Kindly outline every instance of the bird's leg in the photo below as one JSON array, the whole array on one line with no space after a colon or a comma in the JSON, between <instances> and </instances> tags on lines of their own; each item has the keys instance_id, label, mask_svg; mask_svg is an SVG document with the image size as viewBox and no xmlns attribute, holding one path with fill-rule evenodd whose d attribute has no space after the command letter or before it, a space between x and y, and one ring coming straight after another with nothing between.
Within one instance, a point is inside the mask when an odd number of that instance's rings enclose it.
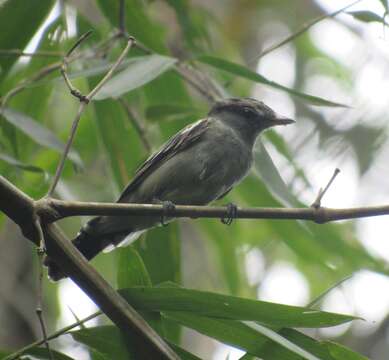
<instances>
[{"instance_id":1,"label":"bird's leg","mask_svg":"<svg viewBox=\"0 0 389 360\"><path fill-rule=\"evenodd\" d=\"M169 201L159 201L159 203L161 203L163 207L163 212L161 216L161 220L160 221L162 226L167 226L168 224L166 221L167 217L168 219L170 214L171 216L171 212L175 210L175 205L173 202Z\"/></svg>"},{"instance_id":2,"label":"bird's leg","mask_svg":"<svg viewBox=\"0 0 389 360\"><path fill-rule=\"evenodd\" d=\"M230 203L226 204L228 216L225 218L221 218L221 222L226 225L231 225L233 221L233 219L235 219L237 215L238 209L236 205L232 203Z\"/></svg>"}]
</instances>

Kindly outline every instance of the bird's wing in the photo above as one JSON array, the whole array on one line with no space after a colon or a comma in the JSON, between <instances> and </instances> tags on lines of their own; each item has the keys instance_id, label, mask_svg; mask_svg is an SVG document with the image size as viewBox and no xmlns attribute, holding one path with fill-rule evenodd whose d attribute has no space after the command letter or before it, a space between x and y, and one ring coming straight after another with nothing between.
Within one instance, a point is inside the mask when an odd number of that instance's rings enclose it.
<instances>
[{"instance_id":1,"label":"bird's wing","mask_svg":"<svg viewBox=\"0 0 389 360\"><path fill-rule=\"evenodd\" d=\"M124 200L131 192L135 190L140 183L152 172L166 161L178 153L186 149L196 142L204 133L208 127L209 123L209 119L203 119L184 128L163 145L159 150L148 158L137 170L134 177L124 190L117 202L125 201Z\"/></svg>"}]
</instances>

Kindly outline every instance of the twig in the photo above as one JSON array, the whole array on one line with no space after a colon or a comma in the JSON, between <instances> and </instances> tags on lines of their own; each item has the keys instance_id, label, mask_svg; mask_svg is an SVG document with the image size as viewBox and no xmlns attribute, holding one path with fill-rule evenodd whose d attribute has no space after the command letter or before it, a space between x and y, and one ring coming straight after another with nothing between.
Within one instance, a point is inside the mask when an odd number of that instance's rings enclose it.
<instances>
[{"instance_id":1,"label":"twig","mask_svg":"<svg viewBox=\"0 0 389 360\"><path fill-rule=\"evenodd\" d=\"M62 57L64 54L62 52L56 51L44 51L26 52L22 51L24 50L16 49L0 49L0 56L17 56L38 57Z\"/></svg>"},{"instance_id":2,"label":"twig","mask_svg":"<svg viewBox=\"0 0 389 360\"><path fill-rule=\"evenodd\" d=\"M85 102L81 102L78 111L74 120L73 121L70 134L67 142L66 143L65 148L58 165L50 188L48 192L47 196L51 197L53 194L57 185L64 167L66 159L71 147L82 113L87 105L87 103Z\"/></svg>"},{"instance_id":3,"label":"twig","mask_svg":"<svg viewBox=\"0 0 389 360\"><path fill-rule=\"evenodd\" d=\"M53 222L67 217L76 216L93 216L97 215L118 216L146 216L144 215L159 217L165 213L164 205L124 203L107 203L87 202L65 201L54 199L43 198L35 202L36 210L44 221L49 222ZM347 208L327 208L323 207L315 208L311 207L303 208L276 208L269 207L237 208L236 218L244 219L305 220L313 221L320 224L333 221L348 220L358 218L389 215L389 205L383 205L381 206L374 206ZM174 209L170 210L169 215L179 218L217 218L228 217L228 211L225 206L201 206L175 205Z\"/></svg>"},{"instance_id":4,"label":"twig","mask_svg":"<svg viewBox=\"0 0 389 360\"><path fill-rule=\"evenodd\" d=\"M181 62L179 62L174 65L175 72L179 75L191 86L201 95L208 101L211 103L215 102L219 96L218 93L216 96L211 92L206 89L203 85L198 83L192 78L193 74L189 75L188 72L188 67ZM154 53L153 51L143 44L137 41L136 47L144 53L150 55Z\"/></svg>"},{"instance_id":5,"label":"twig","mask_svg":"<svg viewBox=\"0 0 389 360\"><path fill-rule=\"evenodd\" d=\"M73 51L88 37L91 35L92 31L88 31L79 38L76 42L68 51L63 59L62 65L61 68L61 74L64 78L65 82L69 89L71 94L76 97L82 102L87 102L86 97L82 95L80 91L73 86L67 74L67 70L68 60Z\"/></svg>"},{"instance_id":6,"label":"twig","mask_svg":"<svg viewBox=\"0 0 389 360\"><path fill-rule=\"evenodd\" d=\"M48 352L50 360L53 360L53 357L47 337L47 333L44 319L43 314L42 298L43 292L43 257L45 253L45 246L44 237L40 221L37 216L35 220L35 225L37 229L39 236L39 246L37 249L38 260L39 260L38 286L37 303L36 312L41 328L45 346Z\"/></svg>"},{"instance_id":7,"label":"twig","mask_svg":"<svg viewBox=\"0 0 389 360\"><path fill-rule=\"evenodd\" d=\"M249 61L251 63L258 60L264 56L293 40L302 34L307 31L316 24L327 18L334 17L339 14L363 0L356 0L350 4L338 10L315 18L304 25L298 30L292 34L288 36L283 40L276 44L271 46L260 53L260 54Z\"/></svg>"},{"instance_id":8,"label":"twig","mask_svg":"<svg viewBox=\"0 0 389 360\"><path fill-rule=\"evenodd\" d=\"M79 98L81 102L77 115L73 121L71 131L63 153L60 161L57 167L55 175L51 186L48 192L47 196L51 197L54 192L61 175L64 167L65 161L70 150L81 116L85 108L90 101L93 97L109 79L118 66L119 66L126 55L135 42L135 40L133 37L129 37L126 47L111 68L99 83L85 96L81 94ZM69 55L81 42L87 36L86 34L81 38L77 42L71 49L68 53ZM70 82L69 78L67 82L70 90L74 89ZM65 81L67 77L65 68L64 72L65 76Z\"/></svg>"},{"instance_id":9,"label":"twig","mask_svg":"<svg viewBox=\"0 0 389 360\"><path fill-rule=\"evenodd\" d=\"M13 88L1 98L0 105L0 116L2 111L11 98L27 88L31 84L42 79L58 69L61 69L63 62L55 62L43 68L29 78L23 81L14 88ZM67 60L67 65L81 58L87 59L90 57L103 56L108 50L110 45L114 40L118 38L119 34L115 33L105 40L95 46L94 50L92 55L84 56L82 53L70 56Z\"/></svg>"},{"instance_id":10,"label":"twig","mask_svg":"<svg viewBox=\"0 0 389 360\"><path fill-rule=\"evenodd\" d=\"M352 278L353 274L352 274L348 276L335 283L335 284L331 286L322 293L317 297L310 302L310 303L306 305L306 308L311 308L315 306L317 304L329 293L334 289L336 288L345 282Z\"/></svg>"},{"instance_id":11,"label":"twig","mask_svg":"<svg viewBox=\"0 0 389 360\"><path fill-rule=\"evenodd\" d=\"M132 123L140 138L144 146L148 153L150 153L152 149L152 147L147 137L146 130L144 125L142 121L138 117L135 113L130 107L128 103L124 98L120 97L119 100L120 103L126 112L129 119Z\"/></svg>"},{"instance_id":12,"label":"twig","mask_svg":"<svg viewBox=\"0 0 389 360\"><path fill-rule=\"evenodd\" d=\"M61 63L60 62L56 62L45 67L40 70L29 79L27 79L22 82L14 88L12 89L1 98L0 105L0 114L1 114L6 105L13 96L14 96L23 90L30 84L43 78L61 67Z\"/></svg>"},{"instance_id":13,"label":"twig","mask_svg":"<svg viewBox=\"0 0 389 360\"><path fill-rule=\"evenodd\" d=\"M211 103L215 102L216 101L216 97L211 93L204 88L201 84L199 84L191 78L185 70L178 66L175 66L175 71L191 86L205 98Z\"/></svg>"},{"instance_id":14,"label":"twig","mask_svg":"<svg viewBox=\"0 0 389 360\"><path fill-rule=\"evenodd\" d=\"M338 168L336 168L331 178L324 189L320 189L316 199L315 200L312 204L311 207L318 209L321 205L321 201L323 197L333 182L340 171Z\"/></svg>"},{"instance_id":15,"label":"twig","mask_svg":"<svg viewBox=\"0 0 389 360\"><path fill-rule=\"evenodd\" d=\"M101 311L99 311L92 314L87 317L76 322L61 329L48 336L46 340L49 341L54 339L83 324L103 314ZM2 360L13 360L18 358L29 350L42 344L46 341L43 339L40 340L36 341L13 353L9 355L5 358Z\"/></svg>"}]
</instances>

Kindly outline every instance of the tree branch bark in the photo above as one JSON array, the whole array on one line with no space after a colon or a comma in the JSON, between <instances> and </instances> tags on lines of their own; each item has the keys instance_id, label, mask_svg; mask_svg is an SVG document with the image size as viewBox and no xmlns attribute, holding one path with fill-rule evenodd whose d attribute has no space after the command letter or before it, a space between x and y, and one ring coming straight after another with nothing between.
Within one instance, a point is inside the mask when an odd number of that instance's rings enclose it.
<instances>
[{"instance_id":1,"label":"tree branch bark","mask_svg":"<svg viewBox=\"0 0 389 360\"><path fill-rule=\"evenodd\" d=\"M70 277L127 336L139 358L162 359L180 359L159 336L131 306L118 294L86 260L64 235L55 224L48 224L40 214L50 212L47 207L51 200L43 200L35 201L19 190L3 177L0 175L0 210L6 214L9 218L19 225L25 237L37 244L40 237L33 223L38 217L41 221L45 237L45 242L49 256L65 270ZM41 209L46 206L45 212Z\"/></svg>"},{"instance_id":2,"label":"tree branch bark","mask_svg":"<svg viewBox=\"0 0 389 360\"><path fill-rule=\"evenodd\" d=\"M69 201L63 201L55 199L42 199L37 202L39 215L44 218L46 222L53 222L67 217L76 216L92 216L96 215L117 216L142 216L147 215L172 217L203 218L221 218L229 216L228 208L224 206L199 206L175 205L173 209L166 210L163 205L148 204L120 203L104 203ZM380 206L373 206L349 208L330 208L322 207L292 208L279 208L265 207L245 208L237 207L237 212L235 218L246 219L302 220L313 221L320 224L328 222L385 215L389 215L389 205L384 205Z\"/></svg>"}]
</instances>

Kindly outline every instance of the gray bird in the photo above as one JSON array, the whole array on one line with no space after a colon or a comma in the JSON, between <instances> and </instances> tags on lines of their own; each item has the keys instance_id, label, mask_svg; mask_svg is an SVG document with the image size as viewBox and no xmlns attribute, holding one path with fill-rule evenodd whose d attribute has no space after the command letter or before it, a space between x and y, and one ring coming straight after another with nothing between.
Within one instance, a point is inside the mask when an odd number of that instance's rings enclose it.
<instances>
[{"instance_id":1,"label":"gray bird","mask_svg":"<svg viewBox=\"0 0 389 360\"><path fill-rule=\"evenodd\" d=\"M137 171L133 179L124 190L117 202L122 203L136 203L159 204L168 202L179 205L205 205L224 196L248 174L253 160L253 149L256 139L260 132L273 126L291 124L293 120L280 116L262 102L249 98L232 98L215 103L205 119L200 120L184 128L169 140L155 153L149 157ZM100 216L92 219L84 225L73 242L80 252L89 260L108 247L121 245L134 238L142 232L161 223L161 218L154 216ZM64 273L47 257L46 264L49 268L49 275L54 281L64 277Z\"/></svg>"}]
</instances>

